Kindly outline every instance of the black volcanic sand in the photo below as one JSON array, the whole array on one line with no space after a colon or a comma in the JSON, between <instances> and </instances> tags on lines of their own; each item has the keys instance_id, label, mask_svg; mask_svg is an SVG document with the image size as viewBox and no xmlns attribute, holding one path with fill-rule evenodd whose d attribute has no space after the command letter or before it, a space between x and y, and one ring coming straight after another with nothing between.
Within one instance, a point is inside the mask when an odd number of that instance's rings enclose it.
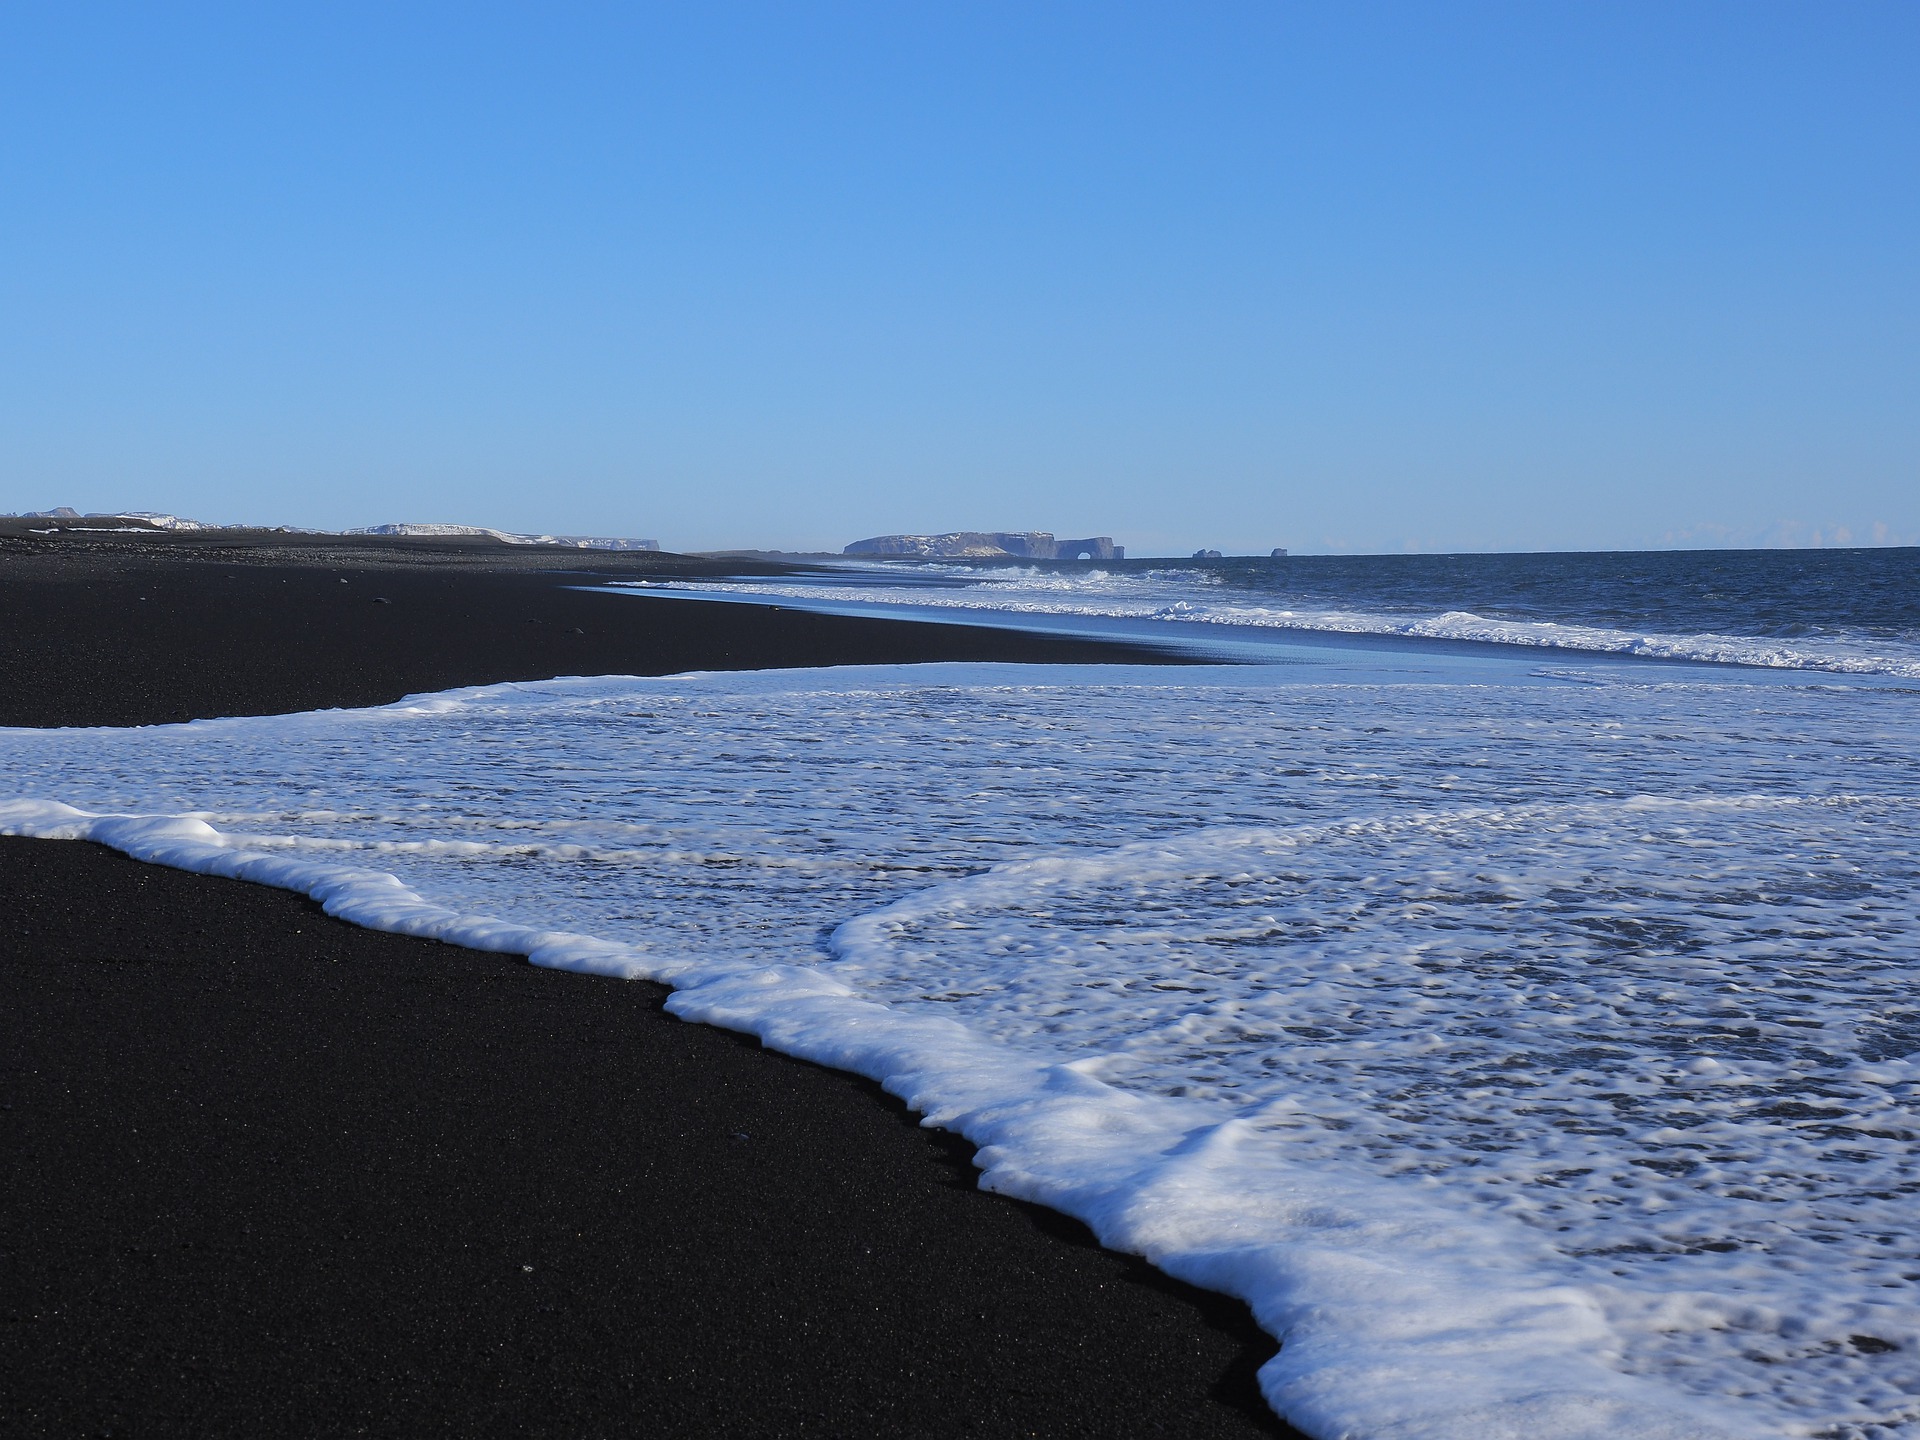
<instances>
[{"instance_id":1,"label":"black volcanic sand","mask_svg":"<svg viewBox=\"0 0 1920 1440\"><path fill-rule=\"evenodd\" d=\"M0 973L0 1433L11 1435L1285 1435L1260 1403L1253 1372L1274 1348L1239 1307L1098 1248L1075 1222L975 1190L970 1146L926 1129L874 1085L763 1050L751 1039L667 1017L661 987L543 971L521 961L351 928L290 893L144 866L95 845L0 839L0 905L8 917ZM1017 634L822 619L740 607L566 596L522 557L301 555L60 546L61 554L7 554L0 538L2 721L127 722L376 700L451 684L579 671L912 658L1036 658ZM593 616L577 652L548 632ZM130 590L148 607L119 627Z\"/></svg>"},{"instance_id":2,"label":"black volcanic sand","mask_svg":"<svg viewBox=\"0 0 1920 1440\"><path fill-rule=\"evenodd\" d=\"M690 670L980 660L1018 662L1179 661L1153 651L1111 643L999 629L821 615L774 607L590 593L574 588L609 581L783 573L778 565L653 554L555 550L492 544L273 536L219 537L65 536L41 541L9 535L0 525L0 725L124 725L386 703L406 695L464 685L592 674L670 674Z\"/></svg>"}]
</instances>

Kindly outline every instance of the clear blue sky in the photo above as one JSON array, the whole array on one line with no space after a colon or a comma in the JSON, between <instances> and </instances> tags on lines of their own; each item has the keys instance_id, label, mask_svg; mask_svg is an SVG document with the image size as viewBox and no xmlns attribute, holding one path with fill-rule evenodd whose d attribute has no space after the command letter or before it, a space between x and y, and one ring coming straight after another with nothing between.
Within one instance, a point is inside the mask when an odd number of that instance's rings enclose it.
<instances>
[{"instance_id":1,"label":"clear blue sky","mask_svg":"<svg viewBox=\"0 0 1920 1440\"><path fill-rule=\"evenodd\" d=\"M1443 3L699 3L648 5L15 3L0 8L0 511L70 504L334 527L406 519L658 537L672 547L825 546L896 529L1009 528L1113 534L1136 551L1536 549L1920 538L1920 9L1910 0Z\"/></svg>"}]
</instances>

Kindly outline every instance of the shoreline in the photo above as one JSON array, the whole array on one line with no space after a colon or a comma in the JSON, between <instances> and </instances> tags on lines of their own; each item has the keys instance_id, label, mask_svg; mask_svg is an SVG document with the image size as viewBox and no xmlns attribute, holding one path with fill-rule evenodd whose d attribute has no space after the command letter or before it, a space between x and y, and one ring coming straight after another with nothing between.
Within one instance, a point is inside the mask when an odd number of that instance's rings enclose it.
<instances>
[{"instance_id":1,"label":"shoreline","mask_svg":"<svg viewBox=\"0 0 1920 1440\"><path fill-rule=\"evenodd\" d=\"M26 1434L450 1433L1077 1434L1287 1434L1261 1402L1253 1373L1274 1347L1237 1303L1169 1281L1138 1260L1099 1250L1074 1221L976 1190L966 1143L929 1130L871 1083L762 1050L751 1038L666 1017L662 987L543 971L520 960L352 928L291 893L144 866L90 843L0 840L0 894L16 943L5 967L10 1154L5 1224L15 1282L0 1344L6 1408ZM229 696L229 713L399 699L400 694L545 675L500 673L559 659L626 657L613 673L920 659L1141 659L1092 642L672 601L619 606L622 624L564 642L538 632L605 598L557 590L554 575L459 552L451 559L191 557L149 542L31 560L0 550L12 674L2 723L142 723L188 717Z\"/></svg>"},{"instance_id":2,"label":"shoreline","mask_svg":"<svg viewBox=\"0 0 1920 1440\"><path fill-rule=\"evenodd\" d=\"M596 674L662 675L687 671L950 661L1190 663L1155 649L1061 635L816 614L782 607L717 606L664 596L606 595L575 588L584 579L695 578L740 572L740 566L652 552L585 553L446 541L244 546L185 536L0 539L0 675L0 726L132 725L390 703L407 695L489 683ZM790 567L760 565L767 574L793 573Z\"/></svg>"}]
</instances>

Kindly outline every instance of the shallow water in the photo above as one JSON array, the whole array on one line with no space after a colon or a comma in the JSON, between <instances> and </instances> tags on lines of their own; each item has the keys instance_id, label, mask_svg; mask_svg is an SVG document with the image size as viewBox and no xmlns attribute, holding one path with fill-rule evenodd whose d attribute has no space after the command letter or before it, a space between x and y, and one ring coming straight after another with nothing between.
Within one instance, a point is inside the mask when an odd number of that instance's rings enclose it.
<instances>
[{"instance_id":1,"label":"shallow water","mask_svg":"<svg viewBox=\"0 0 1920 1440\"><path fill-rule=\"evenodd\" d=\"M1070 1209L1175 1273L1244 1295L1287 1345L1263 1377L1277 1408L1311 1433L1899 1435L1920 1431L1920 1000L1919 694L1609 661L1544 669L1520 659L1374 672L1358 666L1162 669L950 666L499 686L384 708L119 731L0 732L12 791L97 813L196 814L204 826L104 835L179 864L234 866L326 894L354 918L544 953L546 962L671 978L683 1013L757 1031L783 1048L869 1073L981 1143L987 1184ZM52 808L13 807L12 829L81 834L88 822ZM438 908L431 926L372 880L385 871Z\"/></svg>"}]
</instances>

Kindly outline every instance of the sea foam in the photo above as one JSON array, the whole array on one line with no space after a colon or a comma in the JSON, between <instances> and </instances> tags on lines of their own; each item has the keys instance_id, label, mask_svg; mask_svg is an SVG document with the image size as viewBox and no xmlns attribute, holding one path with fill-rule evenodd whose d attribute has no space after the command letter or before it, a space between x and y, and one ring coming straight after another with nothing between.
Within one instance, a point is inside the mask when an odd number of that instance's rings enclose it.
<instances>
[{"instance_id":1,"label":"sea foam","mask_svg":"<svg viewBox=\"0 0 1920 1440\"><path fill-rule=\"evenodd\" d=\"M1129 621L1160 628L1170 640L1185 632L1206 644L1209 632L1228 630L1448 641L1864 676L1920 677L1920 646L1911 635L1855 633L1776 635L1667 630L1652 626L1629 628L1599 620L1519 618L1485 615L1466 609L1414 610L1373 603L1286 600L1277 585L1264 589L1226 583L1219 573L1181 568L1053 571L999 567L929 565L891 574L849 568L840 576L802 580L638 581L606 589L762 599L804 607L913 612L963 622L1005 617Z\"/></svg>"},{"instance_id":2,"label":"sea foam","mask_svg":"<svg viewBox=\"0 0 1920 1440\"><path fill-rule=\"evenodd\" d=\"M1063 1209L1179 1277L1244 1297L1284 1347L1261 1375L1276 1410L1320 1436L1893 1436L1913 1432L1920 1409L1914 1198L1920 1190L1920 1026L1912 920L1920 894L1920 699L1898 690L1683 683L1601 667L1574 677L1510 667L1455 684L1325 683L1305 671L947 666L498 686L376 708L117 731L0 731L13 789L0 828L111 843L145 859L301 889L355 922L531 956L556 967L669 981L677 1014L755 1033L779 1049L865 1074L978 1145L983 1185Z\"/></svg>"}]
</instances>

